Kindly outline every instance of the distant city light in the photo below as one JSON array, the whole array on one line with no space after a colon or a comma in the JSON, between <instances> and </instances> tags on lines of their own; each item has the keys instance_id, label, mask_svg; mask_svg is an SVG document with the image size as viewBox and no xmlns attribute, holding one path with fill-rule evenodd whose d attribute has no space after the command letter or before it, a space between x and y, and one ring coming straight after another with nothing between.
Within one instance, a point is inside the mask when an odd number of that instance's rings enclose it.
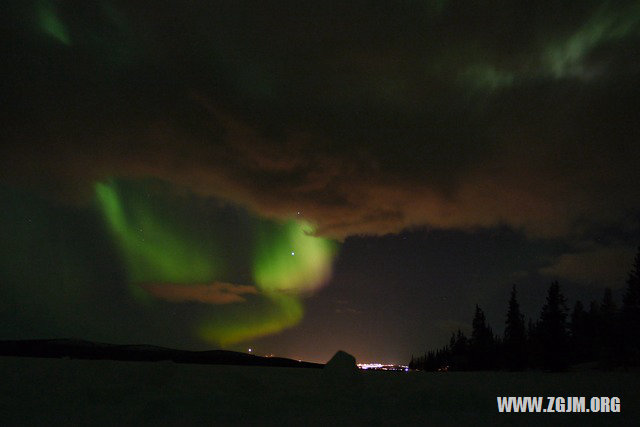
<instances>
[{"instance_id":1,"label":"distant city light","mask_svg":"<svg viewBox=\"0 0 640 427\"><path fill-rule=\"evenodd\" d=\"M402 371L407 372L409 367L405 365L387 364L373 363L369 363L367 364L357 364L358 368L362 370L374 370L397 371Z\"/></svg>"}]
</instances>

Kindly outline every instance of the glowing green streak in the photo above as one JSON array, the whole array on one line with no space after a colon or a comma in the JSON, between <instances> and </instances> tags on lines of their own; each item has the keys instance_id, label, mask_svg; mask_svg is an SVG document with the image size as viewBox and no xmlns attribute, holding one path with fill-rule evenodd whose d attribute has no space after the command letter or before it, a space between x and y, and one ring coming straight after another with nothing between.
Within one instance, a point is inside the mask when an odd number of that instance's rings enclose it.
<instances>
[{"instance_id":1,"label":"glowing green streak","mask_svg":"<svg viewBox=\"0 0 640 427\"><path fill-rule=\"evenodd\" d=\"M204 255L199 247L188 240L168 231L171 227L161 223L155 219L152 211L139 203L135 204L126 212L115 184L96 183L95 190L97 200L113 233L117 238L125 258L131 281L135 283L206 283L215 279L219 264Z\"/></svg>"},{"instance_id":2,"label":"glowing green streak","mask_svg":"<svg viewBox=\"0 0 640 427\"><path fill-rule=\"evenodd\" d=\"M211 320L202 325L198 332L203 339L214 342L224 347L244 341L276 333L297 324L303 318L303 306L296 294L307 292L316 288L328 279L331 271L331 264L337 248L336 244L329 240L313 236L313 227L306 222L290 221L284 224L263 221L259 223L255 239L255 244L253 268L254 281L263 292L265 307L237 313L230 318Z\"/></svg>"},{"instance_id":3,"label":"glowing green streak","mask_svg":"<svg viewBox=\"0 0 640 427\"><path fill-rule=\"evenodd\" d=\"M514 74L509 72L500 70L490 65L484 64L477 64L469 67L460 74L460 80L478 89L485 89L494 90L503 87L511 86L515 79Z\"/></svg>"},{"instance_id":4,"label":"glowing green streak","mask_svg":"<svg viewBox=\"0 0 640 427\"><path fill-rule=\"evenodd\" d=\"M336 250L335 244L327 239L319 238L312 235L313 227L304 222L290 221L284 225L270 224L261 224L256 237L256 246L254 256L254 280L261 289L268 291L307 291L315 288L327 280L331 271L331 263Z\"/></svg>"},{"instance_id":5,"label":"glowing green streak","mask_svg":"<svg viewBox=\"0 0 640 427\"><path fill-rule=\"evenodd\" d=\"M58 17L54 9L54 5L50 2L40 2L38 9L38 22L42 31L65 45L69 46L71 42L68 32L65 26Z\"/></svg>"},{"instance_id":6,"label":"glowing green streak","mask_svg":"<svg viewBox=\"0 0 640 427\"><path fill-rule=\"evenodd\" d=\"M584 73L583 60L591 50L604 43L621 39L638 32L640 21L640 4L636 4L624 10L613 12L603 8L592 16L583 26L564 42L551 45L545 52L545 58L553 74L557 78L568 76L579 76Z\"/></svg>"},{"instance_id":7,"label":"glowing green streak","mask_svg":"<svg viewBox=\"0 0 640 427\"><path fill-rule=\"evenodd\" d=\"M244 341L273 334L281 331L286 328L296 325L303 318L303 306L297 297L281 294L273 294L268 296L265 306L256 309L252 307L250 312L245 309L239 310L225 318L208 321L198 329L198 335L205 340L226 347Z\"/></svg>"},{"instance_id":8,"label":"glowing green streak","mask_svg":"<svg viewBox=\"0 0 640 427\"><path fill-rule=\"evenodd\" d=\"M302 319L304 311L299 296L316 288L327 280L331 271L331 264L337 248L333 241L312 236L313 227L305 222L291 221L283 224L257 219L252 262L253 276L256 285L261 291L260 295L246 297L251 301L227 306L216 306L209 317L203 319L196 331L200 338L225 347L243 341L279 332L298 323ZM162 210L154 210L143 194L128 194L115 182L95 184L96 199L109 227L120 248L132 284L150 283L201 284L223 279L220 272L220 262L196 242L204 237L195 233L181 232L177 225L161 219ZM132 286L133 295L148 298L140 287Z\"/></svg>"}]
</instances>

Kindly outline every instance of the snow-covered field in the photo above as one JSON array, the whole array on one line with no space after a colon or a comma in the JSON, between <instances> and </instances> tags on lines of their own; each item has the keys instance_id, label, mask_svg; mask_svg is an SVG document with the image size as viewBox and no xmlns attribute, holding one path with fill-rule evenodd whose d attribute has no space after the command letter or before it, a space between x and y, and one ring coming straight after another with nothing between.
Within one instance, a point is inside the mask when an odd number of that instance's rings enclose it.
<instances>
[{"instance_id":1,"label":"snow-covered field","mask_svg":"<svg viewBox=\"0 0 640 427\"><path fill-rule=\"evenodd\" d=\"M190 365L167 362L151 363L0 357L0 425L345 425L609 425L640 425L640 372L581 372L561 374L531 373L481 373L363 372L349 378L315 369ZM496 400L497 395L534 396L606 396L618 396L621 400L621 413L614 414L498 414Z\"/></svg>"}]
</instances>

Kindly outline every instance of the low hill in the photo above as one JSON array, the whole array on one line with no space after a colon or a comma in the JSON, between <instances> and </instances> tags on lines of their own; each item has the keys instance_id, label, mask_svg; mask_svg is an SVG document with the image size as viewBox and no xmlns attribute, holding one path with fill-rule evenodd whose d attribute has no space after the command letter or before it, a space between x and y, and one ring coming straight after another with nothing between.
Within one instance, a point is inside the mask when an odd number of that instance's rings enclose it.
<instances>
[{"instance_id":1,"label":"low hill","mask_svg":"<svg viewBox=\"0 0 640 427\"><path fill-rule=\"evenodd\" d=\"M277 357L264 357L238 352L222 350L200 351L187 351L147 345L119 345L69 339L54 339L52 340L26 340L0 341L0 356L84 359L95 360L144 361L154 362L163 361L172 361L178 363L224 365L286 367L311 368L321 368L325 365Z\"/></svg>"}]
</instances>

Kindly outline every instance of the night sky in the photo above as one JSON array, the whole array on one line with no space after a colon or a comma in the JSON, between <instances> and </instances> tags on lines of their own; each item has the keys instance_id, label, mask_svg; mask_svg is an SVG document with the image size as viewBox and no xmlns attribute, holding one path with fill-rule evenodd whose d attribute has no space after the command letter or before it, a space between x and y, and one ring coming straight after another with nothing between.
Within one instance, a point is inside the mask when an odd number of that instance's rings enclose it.
<instances>
[{"instance_id":1,"label":"night sky","mask_svg":"<svg viewBox=\"0 0 640 427\"><path fill-rule=\"evenodd\" d=\"M526 318L538 316L549 284L557 279L570 303L599 299L608 285L618 302L640 238L640 2L636 1L426 1L344 2L9 0L1 8L0 199L0 339L72 337L112 343L143 343L190 349L224 348L324 362L340 348L355 355L359 362L407 363L410 356L445 344L454 329L469 331L475 304L481 305L496 333L502 333L511 285L516 284Z\"/></svg>"}]
</instances>

